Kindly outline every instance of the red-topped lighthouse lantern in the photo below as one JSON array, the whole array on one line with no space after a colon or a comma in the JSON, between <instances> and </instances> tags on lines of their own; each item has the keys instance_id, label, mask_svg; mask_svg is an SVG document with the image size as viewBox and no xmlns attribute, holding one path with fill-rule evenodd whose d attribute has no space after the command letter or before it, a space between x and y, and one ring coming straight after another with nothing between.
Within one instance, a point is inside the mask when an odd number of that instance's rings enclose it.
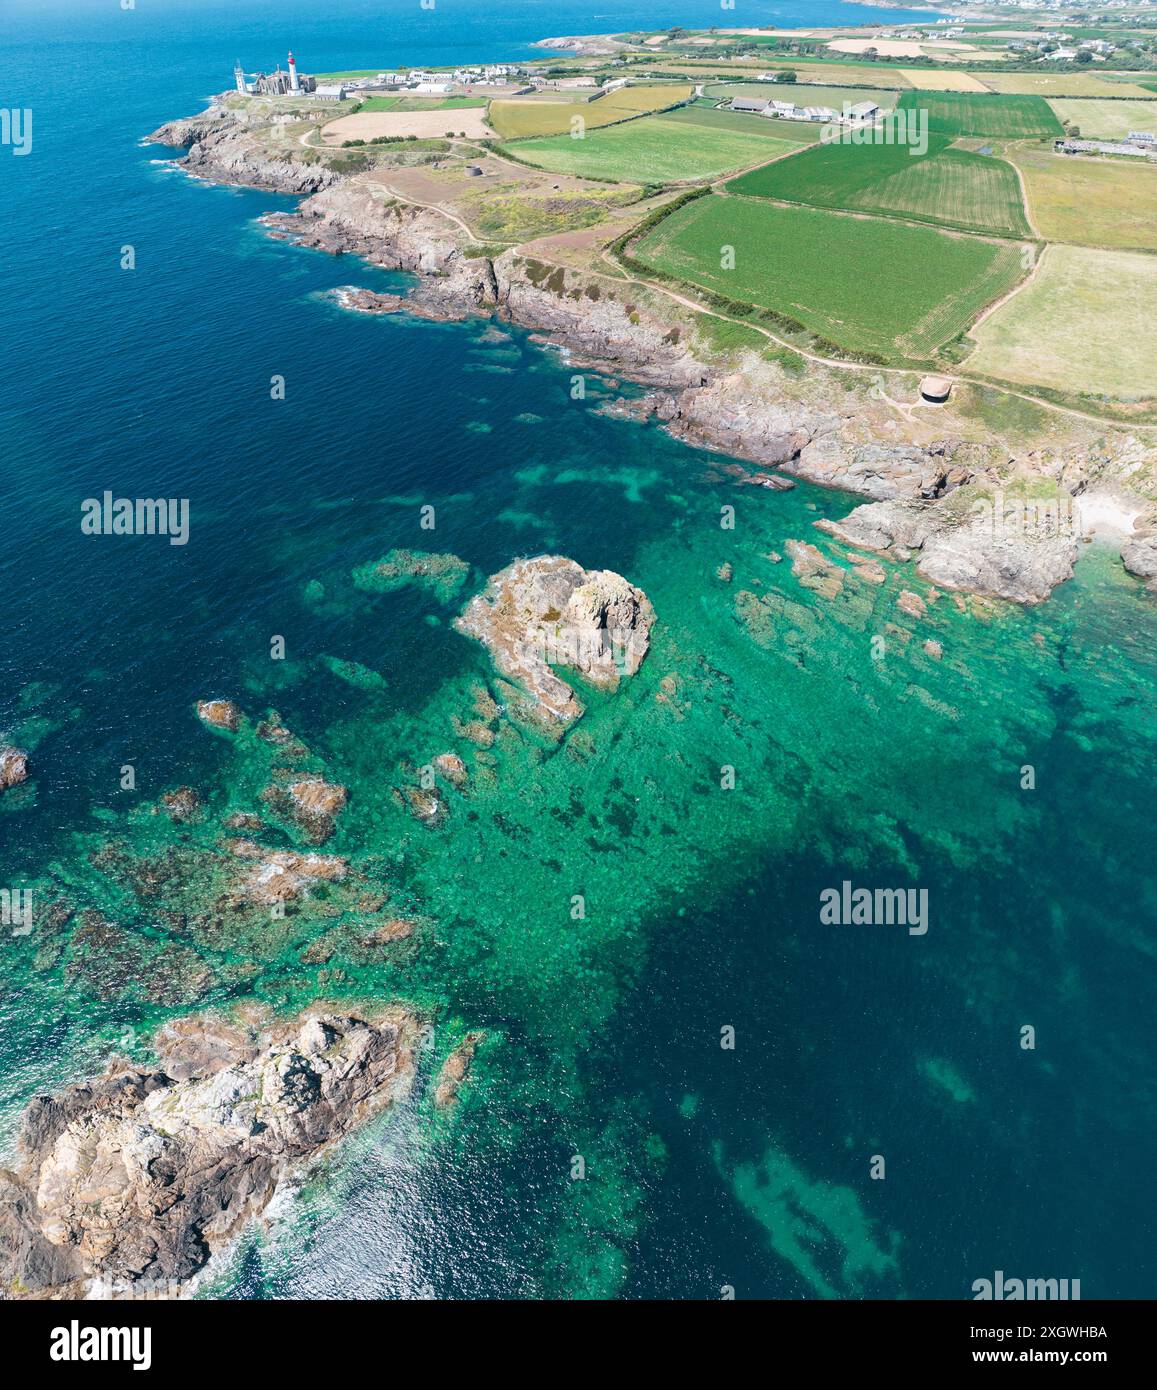
<instances>
[{"instance_id":1,"label":"red-topped lighthouse lantern","mask_svg":"<svg viewBox=\"0 0 1157 1390\"><path fill-rule=\"evenodd\" d=\"M290 80L290 87L292 92L296 93L300 93L300 83L293 53L290 51L288 55L288 69Z\"/></svg>"}]
</instances>

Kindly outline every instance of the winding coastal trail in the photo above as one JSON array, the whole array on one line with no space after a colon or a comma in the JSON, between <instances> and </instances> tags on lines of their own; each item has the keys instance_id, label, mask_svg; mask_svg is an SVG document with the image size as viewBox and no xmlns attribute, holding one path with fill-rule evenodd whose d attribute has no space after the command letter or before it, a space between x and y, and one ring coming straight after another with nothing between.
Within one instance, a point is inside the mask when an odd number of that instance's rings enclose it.
<instances>
[{"instance_id":1,"label":"winding coastal trail","mask_svg":"<svg viewBox=\"0 0 1157 1390\"><path fill-rule=\"evenodd\" d=\"M399 201L415 207L441 214L462 231L476 245L500 245L513 246L519 244L493 239L486 241L479 239L466 222L457 214L450 211L441 204L421 201L401 193L384 181L376 185L385 193Z\"/></svg>"},{"instance_id":2,"label":"winding coastal trail","mask_svg":"<svg viewBox=\"0 0 1157 1390\"><path fill-rule=\"evenodd\" d=\"M922 368L894 367L853 362L823 356L791 343L763 325L745 320L704 305L660 282L639 277L618 264L607 247L602 247L600 257L615 273L602 272L592 268L583 272L619 285L632 284L662 295L692 312L705 315L755 331L776 345L806 360L830 369L894 378L920 376ZM1157 431L1157 423L1114 420L1044 399L1008 385L995 383L964 371L940 373L955 382L965 382L983 389L999 391L1040 409L1091 423L1100 427L1115 427L1151 433ZM493 239L484 242L478 238L461 217L438 204L423 202L401 193L384 183L379 186L400 202L441 214L463 231L474 245L496 244ZM1025 288L1039 269L1043 254L1037 258L1030 274L1011 291L986 309L975 323L981 323L1002 304ZM911 408L885 395L881 389L881 398L909 418ZM516 168L520 166L495 154L495 158ZM502 243L512 247L523 243ZM553 265L568 268L556 260ZM790 158L790 153L778 158Z\"/></svg>"}]
</instances>

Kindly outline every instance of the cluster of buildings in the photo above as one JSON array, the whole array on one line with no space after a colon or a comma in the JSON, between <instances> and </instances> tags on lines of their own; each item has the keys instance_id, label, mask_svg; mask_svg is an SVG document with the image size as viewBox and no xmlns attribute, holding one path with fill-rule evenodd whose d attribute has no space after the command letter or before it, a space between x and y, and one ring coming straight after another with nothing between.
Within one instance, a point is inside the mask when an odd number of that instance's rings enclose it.
<instances>
[{"instance_id":1,"label":"cluster of buildings","mask_svg":"<svg viewBox=\"0 0 1157 1390\"><path fill-rule=\"evenodd\" d=\"M1081 53L1088 53L1092 61L1104 62L1108 55L1116 51L1116 45L1099 39L1081 41L1076 47L1066 46L1066 40L1071 40L1072 35L1057 35L1055 39L1049 39L1019 44L1013 43L1009 45L1010 51L1021 52L1028 56L1037 51L1047 61L1073 61L1078 59ZM1052 47L1053 42L1060 46Z\"/></svg>"},{"instance_id":2,"label":"cluster of buildings","mask_svg":"<svg viewBox=\"0 0 1157 1390\"><path fill-rule=\"evenodd\" d=\"M1072 35L1064 32L1053 35L1041 35L1034 38L1015 40L1006 45L1009 51L1019 56L1030 58L1039 58L1050 61L1079 61L1082 54L1087 54L1092 62L1103 62L1111 55L1124 49L1140 52L1146 49L1146 41L1139 39L1130 39L1119 45L1102 39L1087 39L1074 44Z\"/></svg>"},{"instance_id":3,"label":"cluster of buildings","mask_svg":"<svg viewBox=\"0 0 1157 1390\"><path fill-rule=\"evenodd\" d=\"M455 81L466 86L480 85L501 87L513 82L517 85L525 73L526 69L510 64L483 65L482 67L457 68L453 75Z\"/></svg>"},{"instance_id":4,"label":"cluster of buildings","mask_svg":"<svg viewBox=\"0 0 1157 1390\"><path fill-rule=\"evenodd\" d=\"M1117 141L1095 140L1068 137L1054 141L1054 151L1061 154L1075 155L1086 154L1103 154L1145 158L1157 162L1157 134L1146 132L1131 132L1124 140Z\"/></svg>"},{"instance_id":5,"label":"cluster of buildings","mask_svg":"<svg viewBox=\"0 0 1157 1390\"><path fill-rule=\"evenodd\" d=\"M415 69L404 72L383 72L367 78L351 80L345 85L350 93L408 93L420 95L446 95L461 87L468 89L476 85L505 87L511 84L519 85L519 76L524 70L508 63L478 67L457 68L451 73Z\"/></svg>"},{"instance_id":6,"label":"cluster of buildings","mask_svg":"<svg viewBox=\"0 0 1157 1390\"><path fill-rule=\"evenodd\" d=\"M1078 7L1073 4L1073 0L990 0L995 7L1054 12L1072 10ZM1133 10L1151 4L1153 0L1102 0L1093 8L1097 10L1124 9Z\"/></svg>"},{"instance_id":7,"label":"cluster of buildings","mask_svg":"<svg viewBox=\"0 0 1157 1390\"><path fill-rule=\"evenodd\" d=\"M989 0L994 7L1008 8L1025 11L1059 11L1068 8L1067 0ZM1124 8L1124 0L1117 7ZM1108 4L1098 8L1112 8ZM1145 0L1139 0L1139 3L1145 3Z\"/></svg>"},{"instance_id":8,"label":"cluster of buildings","mask_svg":"<svg viewBox=\"0 0 1157 1390\"><path fill-rule=\"evenodd\" d=\"M292 51L284 70L279 63L272 72L245 72L238 61L234 70L236 91L243 94L268 96L307 95L319 101L339 102L361 94L382 93L408 93L433 96L446 95L463 86L481 85L503 87L513 82L518 85L519 75L526 71L514 65L502 64L456 69L453 74L416 69L405 72L384 72L364 78L351 79L338 83L319 83L314 76L299 72Z\"/></svg>"},{"instance_id":9,"label":"cluster of buildings","mask_svg":"<svg viewBox=\"0 0 1157 1390\"><path fill-rule=\"evenodd\" d=\"M850 105L846 104L842 110L816 105L799 106L790 101L767 99L733 98L729 105L731 110L771 118L845 125L851 127L857 127L873 123L881 113L877 103L867 100Z\"/></svg>"},{"instance_id":10,"label":"cluster of buildings","mask_svg":"<svg viewBox=\"0 0 1157 1390\"><path fill-rule=\"evenodd\" d=\"M405 92L430 95L445 95L453 90L455 84L447 75L416 70L405 73L383 72L371 77L352 80L346 84L350 93L398 93Z\"/></svg>"},{"instance_id":11,"label":"cluster of buildings","mask_svg":"<svg viewBox=\"0 0 1157 1390\"><path fill-rule=\"evenodd\" d=\"M287 68L283 70L279 63L273 72L245 73L239 61L235 65L234 74L236 90L241 94L271 96L307 94L317 100L335 102L344 100L348 90L343 84L318 84L315 77L298 71L293 53L289 51Z\"/></svg>"}]
</instances>

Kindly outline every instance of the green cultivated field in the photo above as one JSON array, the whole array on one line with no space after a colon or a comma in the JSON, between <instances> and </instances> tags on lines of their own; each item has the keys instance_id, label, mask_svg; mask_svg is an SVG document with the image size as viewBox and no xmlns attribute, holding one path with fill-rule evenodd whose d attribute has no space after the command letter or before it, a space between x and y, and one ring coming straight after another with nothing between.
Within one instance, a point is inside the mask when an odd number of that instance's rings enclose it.
<instances>
[{"instance_id":1,"label":"green cultivated field","mask_svg":"<svg viewBox=\"0 0 1157 1390\"><path fill-rule=\"evenodd\" d=\"M727 186L731 192L828 208L895 216L989 234L1018 237L1031 237L1016 171L1002 160L949 148L946 137L931 137L927 155L918 158L907 146L835 143L809 148L793 157L744 174Z\"/></svg>"},{"instance_id":2,"label":"green cultivated field","mask_svg":"<svg viewBox=\"0 0 1157 1390\"><path fill-rule=\"evenodd\" d=\"M730 130L745 134L796 144L807 144L818 141L822 127L817 123L773 119L696 104L665 113L655 119L697 125L710 130Z\"/></svg>"},{"instance_id":3,"label":"green cultivated field","mask_svg":"<svg viewBox=\"0 0 1157 1390\"><path fill-rule=\"evenodd\" d=\"M495 99L490 104L488 122L505 138L509 139L570 133L572 118L580 117L588 129L616 122L673 105L690 97L692 90L688 84L669 83L644 85L622 88L596 99L580 103L563 99L556 102L510 99Z\"/></svg>"},{"instance_id":4,"label":"green cultivated field","mask_svg":"<svg viewBox=\"0 0 1157 1390\"><path fill-rule=\"evenodd\" d=\"M636 183L657 183L701 179L798 150L798 145L772 138L761 130L750 134L730 129L709 129L692 120L676 120L665 117L648 117L588 133L581 140L565 135L519 142L514 149L520 159L561 173Z\"/></svg>"},{"instance_id":5,"label":"green cultivated field","mask_svg":"<svg viewBox=\"0 0 1157 1390\"><path fill-rule=\"evenodd\" d=\"M1047 102L1042 96L918 91L901 94L899 110L928 110L928 131L954 138L1043 138L1063 135L1063 129Z\"/></svg>"},{"instance_id":6,"label":"green cultivated field","mask_svg":"<svg viewBox=\"0 0 1157 1390\"><path fill-rule=\"evenodd\" d=\"M877 353L886 358L925 360L964 330L985 306L1008 291L1022 278L1020 247L896 223L798 207L786 207L756 199L709 195L686 204L656 226L634 249L634 256L651 267L734 300L745 301L793 318L824 338L847 349ZM735 269L722 269L723 247L734 247Z\"/></svg>"}]
</instances>

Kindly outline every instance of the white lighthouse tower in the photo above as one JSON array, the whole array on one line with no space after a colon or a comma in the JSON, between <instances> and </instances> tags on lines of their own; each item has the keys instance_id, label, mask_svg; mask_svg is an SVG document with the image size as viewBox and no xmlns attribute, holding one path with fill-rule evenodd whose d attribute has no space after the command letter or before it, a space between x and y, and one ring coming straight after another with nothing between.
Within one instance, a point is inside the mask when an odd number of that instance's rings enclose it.
<instances>
[{"instance_id":1,"label":"white lighthouse tower","mask_svg":"<svg viewBox=\"0 0 1157 1390\"><path fill-rule=\"evenodd\" d=\"M288 55L288 67L290 82L290 90L294 93L300 93L301 89L300 82L293 53L290 51Z\"/></svg>"},{"instance_id":2,"label":"white lighthouse tower","mask_svg":"<svg viewBox=\"0 0 1157 1390\"><path fill-rule=\"evenodd\" d=\"M239 59L235 64L234 72L236 89L239 93L246 94L247 90L245 80L245 74L239 61Z\"/></svg>"}]
</instances>

